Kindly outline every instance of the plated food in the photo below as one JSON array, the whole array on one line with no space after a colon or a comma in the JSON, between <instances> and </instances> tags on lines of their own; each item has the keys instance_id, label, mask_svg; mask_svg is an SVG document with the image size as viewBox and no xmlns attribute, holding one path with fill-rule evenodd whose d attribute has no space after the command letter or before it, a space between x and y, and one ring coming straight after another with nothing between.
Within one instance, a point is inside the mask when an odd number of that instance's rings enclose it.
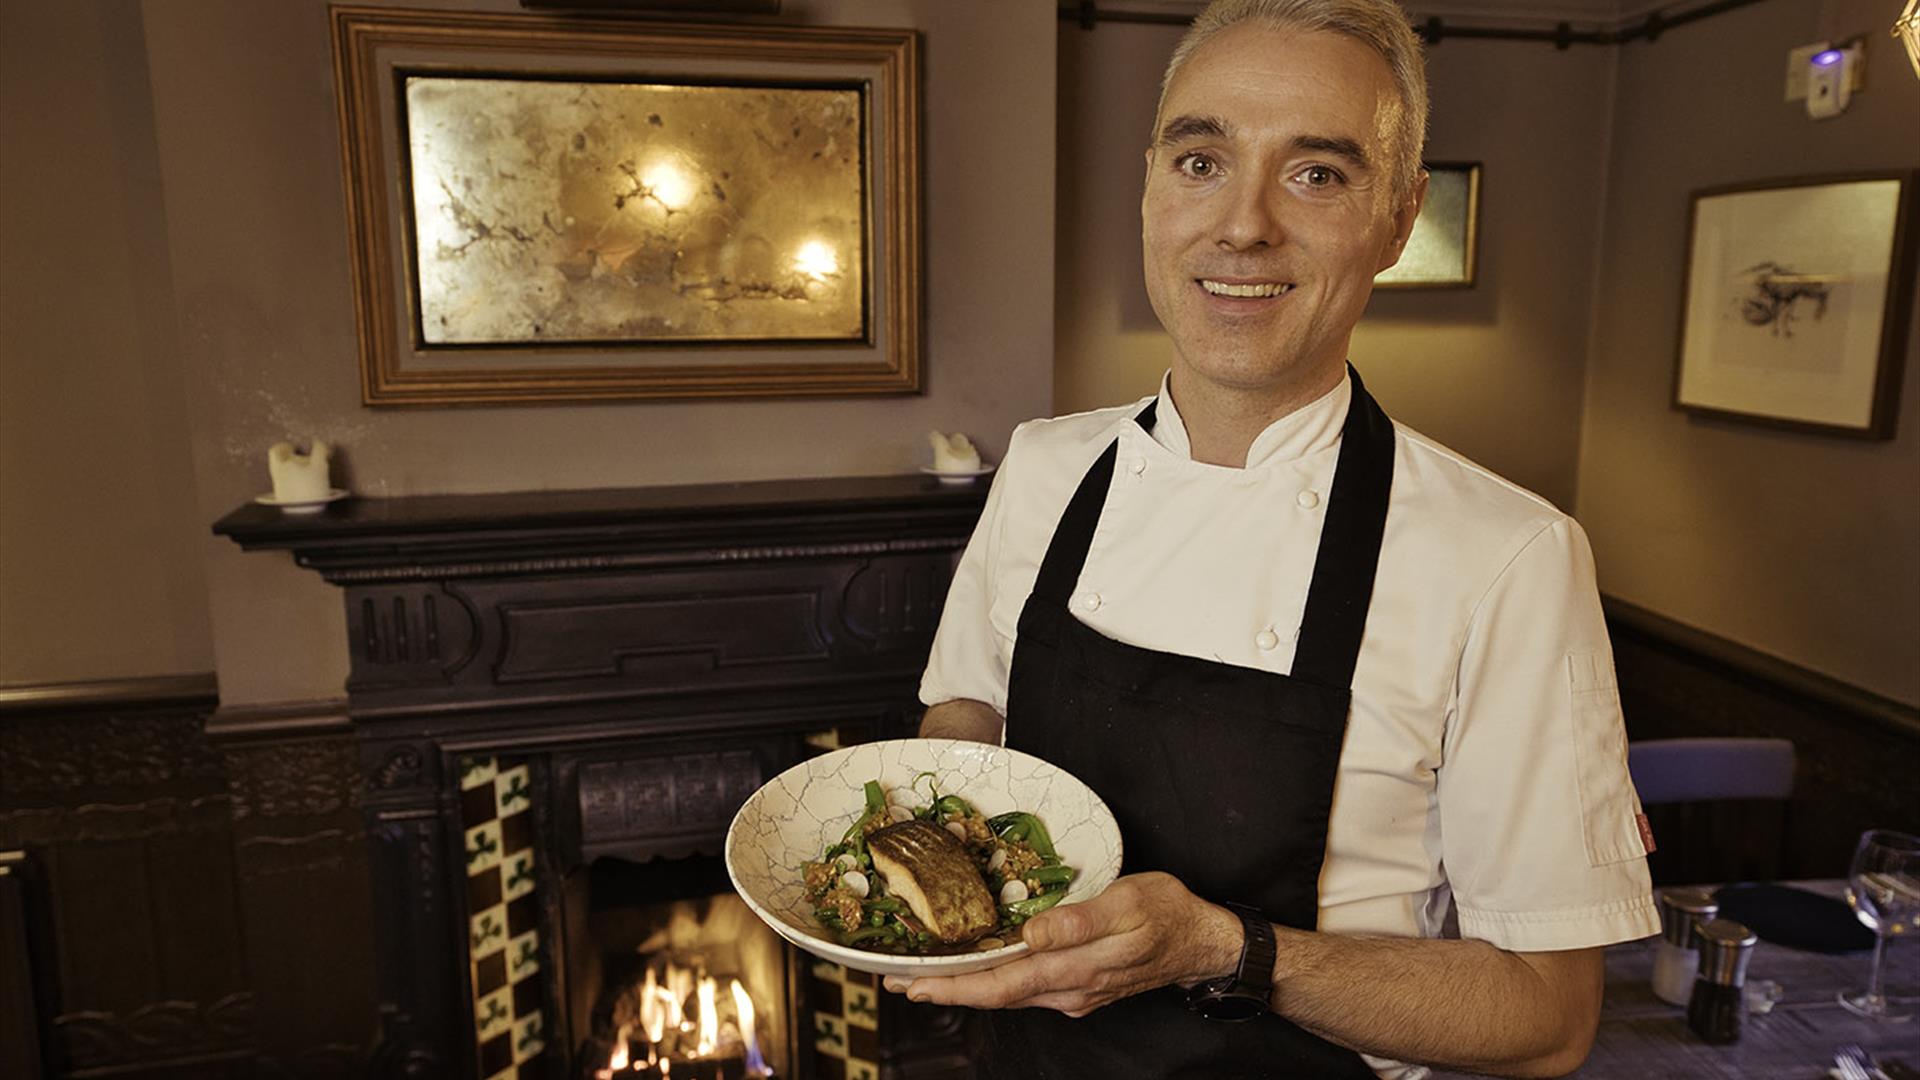
<instances>
[{"instance_id":1,"label":"plated food","mask_svg":"<svg viewBox=\"0 0 1920 1080\"><path fill-rule=\"evenodd\" d=\"M956 974L995 966L1021 956L1028 947L1012 933L1000 934L1000 897L976 871L994 913L994 926L968 941L928 942L924 951L868 947L840 940L846 929L823 925L809 896L804 864L830 862L822 855L846 839L849 827L866 816L868 781L900 796L885 805L902 805L908 813L934 805L927 778L915 790L914 779L930 772L938 781L939 798L957 797L991 828L995 818L1022 812L1038 823L1069 879L1048 904L1076 903L1099 894L1118 875L1122 854L1119 830L1106 804L1080 780L1044 760L999 746L958 740L906 739L863 744L834 750L785 770L746 799L727 835L725 857L735 888L758 917L789 942L814 955L864 972L907 975ZM877 864L869 880L909 908L906 897L918 889L936 926L927 933L963 938L985 923L977 903L946 895L951 883L932 854L915 841L931 842L921 830L901 830L880 843L880 859L905 873L896 889ZM872 837L894 822L890 810L888 823L864 835L872 859ZM948 822L941 820L914 818L944 833Z\"/></svg>"},{"instance_id":2,"label":"plated food","mask_svg":"<svg viewBox=\"0 0 1920 1080\"><path fill-rule=\"evenodd\" d=\"M1076 871L1060 859L1042 820L1024 809L988 817L958 794L942 794L935 772L916 775L909 787L889 790L877 779L863 785L864 805L839 840L827 846L819 860L803 863L802 877L815 919L843 944L881 952L927 954L996 949L1018 938L1024 921L1064 899Z\"/></svg>"}]
</instances>

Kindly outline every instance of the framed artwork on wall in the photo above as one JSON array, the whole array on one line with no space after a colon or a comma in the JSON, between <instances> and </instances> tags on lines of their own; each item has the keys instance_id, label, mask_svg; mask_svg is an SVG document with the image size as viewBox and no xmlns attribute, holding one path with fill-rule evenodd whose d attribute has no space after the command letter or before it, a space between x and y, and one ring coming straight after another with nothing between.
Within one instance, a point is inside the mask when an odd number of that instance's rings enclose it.
<instances>
[{"instance_id":1,"label":"framed artwork on wall","mask_svg":"<svg viewBox=\"0 0 1920 1080\"><path fill-rule=\"evenodd\" d=\"M1425 166L1429 175L1427 196L1399 262L1374 278L1375 289L1470 289L1475 283L1482 165L1478 163L1428 162Z\"/></svg>"},{"instance_id":2,"label":"framed artwork on wall","mask_svg":"<svg viewBox=\"0 0 1920 1080\"><path fill-rule=\"evenodd\" d=\"M1779 427L1883 440L1893 436L1915 273L1915 171L1888 171L1728 185L1696 191L1692 196L1673 405L1688 412Z\"/></svg>"},{"instance_id":3,"label":"framed artwork on wall","mask_svg":"<svg viewBox=\"0 0 1920 1080\"><path fill-rule=\"evenodd\" d=\"M906 393L920 389L920 256L917 38L912 30L746 25L706 26L558 16L338 7L331 9L338 105L347 191L363 402L383 406L502 404L624 399Z\"/></svg>"}]
</instances>

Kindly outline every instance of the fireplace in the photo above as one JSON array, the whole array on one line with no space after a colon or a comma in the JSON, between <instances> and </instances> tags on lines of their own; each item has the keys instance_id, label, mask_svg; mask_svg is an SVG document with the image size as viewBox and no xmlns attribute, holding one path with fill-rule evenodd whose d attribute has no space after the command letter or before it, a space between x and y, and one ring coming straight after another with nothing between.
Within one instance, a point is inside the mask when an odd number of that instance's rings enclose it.
<instances>
[{"instance_id":1,"label":"fireplace","mask_svg":"<svg viewBox=\"0 0 1920 1080\"><path fill-rule=\"evenodd\" d=\"M720 861L725 828L738 804L776 772L837 745L911 734L918 720L914 694L953 564L977 517L985 490L899 477L586 492L348 500L306 519L248 506L215 527L248 549L284 550L343 589L351 654L349 709L360 750L375 888L384 1039L372 1070L382 1075L567 1080L592 1077L762 1076L931 1080L967 1076L958 1014L881 994L872 980L792 950L737 904Z\"/></svg>"}]
</instances>

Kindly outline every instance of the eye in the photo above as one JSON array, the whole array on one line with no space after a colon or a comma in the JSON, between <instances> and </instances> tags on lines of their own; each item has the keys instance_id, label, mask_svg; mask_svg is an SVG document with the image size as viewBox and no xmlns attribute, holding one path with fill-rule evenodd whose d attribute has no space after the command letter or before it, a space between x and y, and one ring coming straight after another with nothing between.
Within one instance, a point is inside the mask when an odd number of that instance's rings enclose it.
<instances>
[{"instance_id":1,"label":"eye","mask_svg":"<svg viewBox=\"0 0 1920 1080\"><path fill-rule=\"evenodd\" d=\"M1335 169L1322 165L1315 165L1305 168L1298 176L1309 188L1330 188L1344 182L1344 177Z\"/></svg>"},{"instance_id":2,"label":"eye","mask_svg":"<svg viewBox=\"0 0 1920 1080\"><path fill-rule=\"evenodd\" d=\"M1176 171L1187 177L1195 179L1207 179L1217 174L1219 167L1210 157L1198 152L1187 152L1176 157L1173 164Z\"/></svg>"}]
</instances>

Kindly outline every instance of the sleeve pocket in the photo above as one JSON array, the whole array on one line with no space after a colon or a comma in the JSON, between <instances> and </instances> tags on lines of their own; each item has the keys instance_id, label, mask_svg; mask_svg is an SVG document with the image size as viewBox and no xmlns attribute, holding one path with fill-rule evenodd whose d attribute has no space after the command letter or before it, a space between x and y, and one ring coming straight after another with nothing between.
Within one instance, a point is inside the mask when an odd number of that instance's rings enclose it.
<instances>
[{"instance_id":1,"label":"sleeve pocket","mask_svg":"<svg viewBox=\"0 0 1920 1080\"><path fill-rule=\"evenodd\" d=\"M1569 710L1582 822L1582 833L1590 866L1599 867L1647 855L1637 818L1641 810L1628 771L1625 734L1618 691L1610 656L1602 652L1576 652L1567 655Z\"/></svg>"}]
</instances>

